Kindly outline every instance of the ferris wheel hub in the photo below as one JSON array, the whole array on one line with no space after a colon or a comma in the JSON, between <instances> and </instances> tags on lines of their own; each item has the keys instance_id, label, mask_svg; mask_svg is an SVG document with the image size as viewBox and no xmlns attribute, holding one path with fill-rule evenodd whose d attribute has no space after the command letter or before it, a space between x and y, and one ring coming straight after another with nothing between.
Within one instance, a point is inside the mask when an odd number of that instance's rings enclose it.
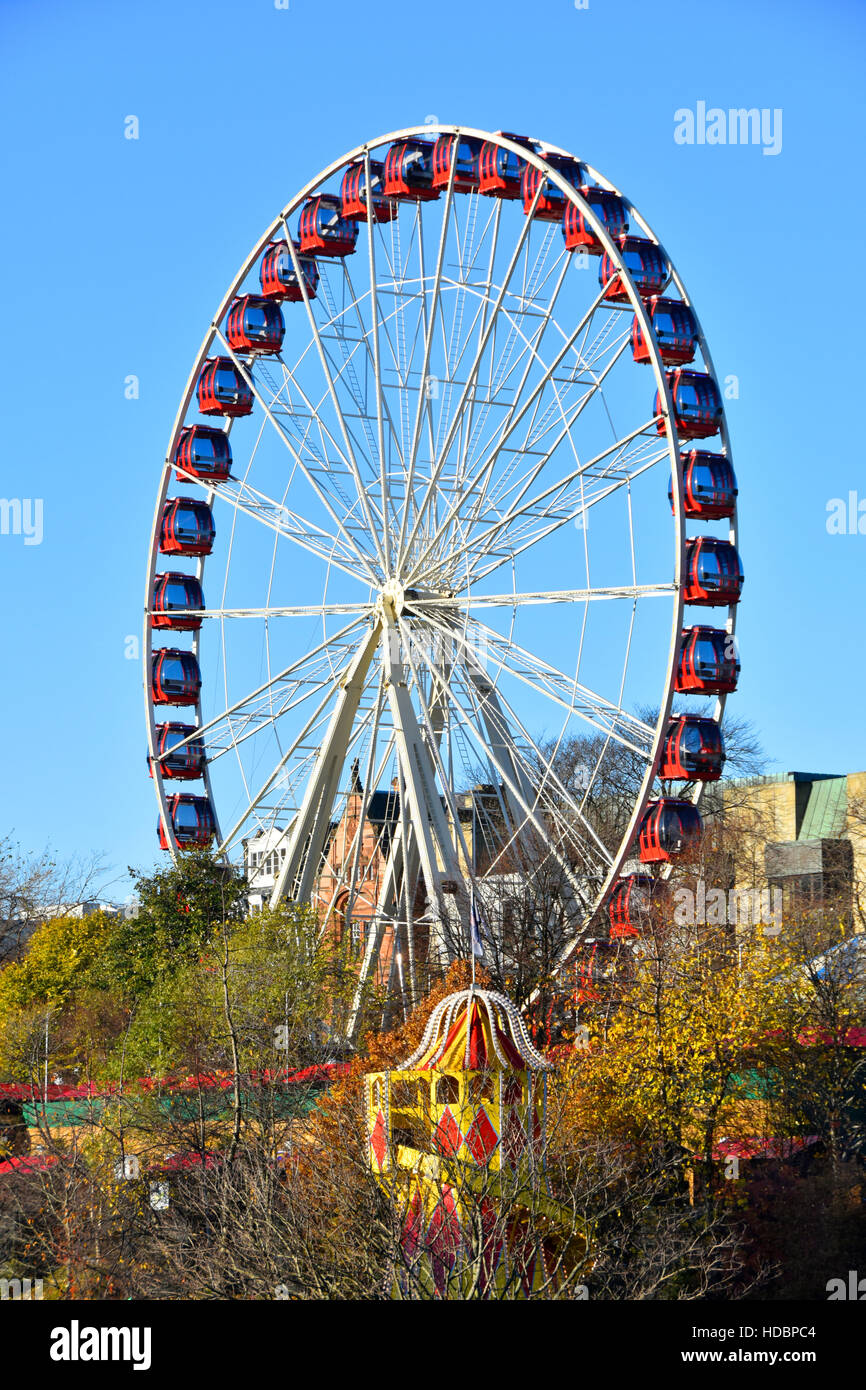
<instances>
[{"instance_id":1,"label":"ferris wheel hub","mask_svg":"<svg viewBox=\"0 0 866 1390\"><path fill-rule=\"evenodd\" d=\"M391 578L384 583L381 589L379 603L388 616L393 620L402 614L405 603L405 592L402 584L397 578Z\"/></svg>"}]
</instances>

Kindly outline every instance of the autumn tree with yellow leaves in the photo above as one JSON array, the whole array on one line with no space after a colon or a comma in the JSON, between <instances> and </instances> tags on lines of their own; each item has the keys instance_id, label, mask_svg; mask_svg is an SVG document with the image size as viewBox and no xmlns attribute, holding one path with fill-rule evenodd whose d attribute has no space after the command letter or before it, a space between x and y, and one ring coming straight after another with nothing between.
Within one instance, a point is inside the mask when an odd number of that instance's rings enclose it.
<instances>
[{"instance_id":1,"label":"autumn tree with yellow leaves","mask_svg":"<svg viewBox=\"0 0 866 1390\"><path fill-rule=\"evenodd\" d=\"M688 938L659 928L642 941L638 957L622 946L630 965L625 981L614 987L617 998L599 998L584 1013L584 1025L589 1029L588 1046L564 1065L562 1085L569 1095L573 1123L580 1134L616 1134L642 1145L662 1145L711 1163L717 1137L742 1124L761 1124L761 1115L749 1109L743 1077L761 1065L766 1043L773 1038L785 1017L793 959L785 945L756 928L735 939L727 930L702 927Z\"/></svg>"}]
</instances>

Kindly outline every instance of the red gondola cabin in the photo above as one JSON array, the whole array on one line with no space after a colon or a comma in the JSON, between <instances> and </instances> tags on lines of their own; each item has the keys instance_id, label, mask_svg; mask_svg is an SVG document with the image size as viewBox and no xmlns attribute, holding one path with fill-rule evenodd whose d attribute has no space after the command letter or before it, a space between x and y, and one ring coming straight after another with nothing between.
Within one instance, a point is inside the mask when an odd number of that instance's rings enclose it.
<instances>
[{"instance_id":1,"label":"red gondola cabin","mask_svg":"<svg viewBox=\"0 0 866 1390\"><path fill-rule=\"evenodd\" d=\"M199 580L193 576L177 572L167 572L156 576L154 583L151 622L154 629L168 628L183 631L199 630L202 622L201 616L187 616L189 610L200 610L204 608L204 596Z\"/></svg>"},{"instance_id":2,"label":"red gondola cabin","mask_svg":"<svg viewBox=\"0 0 866 1390\"><path fill-rule=\"evenodd\" d=\"M654 295L648 302L649 317L656 337L662 362L670 366L681 365L692 361L697 348L697 327L692 309L681 301ZM635 315L632 333L633 357L636 362L649 363L652 359L650 346L644 337L639 320Z\"/></svg>"},{"instance_id":3,"label":"red gondola cabin","mask_svg":"<svg viewBox=\"0 0 866 1390\"><path fill-rule=\"evenodd\" d=\"M714 537L694 537L686 539L685 583L683 597L685 603L701 606L722 606L739 602L744 579L741 563L737 550L730 542Z\"/></svg>"},{"instance_id":4,"label":"red gondola cabin","mask_svg":"<svg viewBox=\"0 0 866 1390\"><path fill-rule=\"evenodd\" d=\"M650 919L650 912L655 882L649 875L631 874L619 880L612 892L608 904L611 941L637 937L646 929Z\"/></svg>"},{"instance_id":5,"label":"red gondola cabin","mask_svg":"<svg viewBox=\"0 0 866 1390\"><path fill-rule=\"evenodd\" d=\"M486 195L511 200L521 197L523 175L526 165L525 159L502 148L494 142L488 141L483 143L479 157L479 192ZM532 148L529 138L502 131L504 137L521 146Z\"/></svg>"},{"instance_id":6,"label":"red gondola cabin","mask_svg":"<svg viewBox=\"0 0 866 1390\"><path fill-rule=\"evenodd\" d=\"M203 556L211 553L215 536L215 526L211 509L205 502L185 497L167 499L163 506L160 530L159 552L166 555Z\"/></svg>"},{"instance_id":7,"label":"red gondola cabin","mask_svg":"<svg viewBox=\"0 0 866 1390\"><path fill-rule=\"evenodd\" d=\"M686 517L704 520L730 518L734 513L738 491L734 471L728 460L722 455L700 450L693 450L686 454L682 454L684 510ZM668 490L669 499L673 509L673 489L671 483Z\"/></svg>"},{"instance_id":8,"label":"red gondola cabin","mask_svg":"<svg viewBox=\"0 0 866 1390\"><path fill-rule=\"evenodd\" d=\"M201 686L201 675L198 663L193 653L181 649L162 648L152 651L152 692L154 703L182 706L191 706L197 704Z\"/></svg>"},{"instance_id":9,"label":"red gondola cabin","mask_svg":"<svg viewBox=\"0 0 866 1390\"><path fill-rule=\"evenodd\" d=\"M640 860L645 863L669 861L681 854L698 846L702 831L702 821L697 809L691 802L681 799L663 797L649 803L644 814L638 836Z\"/></svg>"},{"instance_id":10,"label":"red gondola cabin","mask_svg":"<svg viewBox=\"0 0 866 1390\"><path fill-rule=\"evenodd\" d=\"M287 243L283 240L270 243L263 255L259 274L262 296L270 300L278 301L299 302L303 299L303 291L296 274ZM319 271L314 257L298 255L302 279L309 299L315 298L319 280Z\"/></svg>"},{"instance_id":11,"label":"red gondola cabin","mask_svg":"<svg viewBox=\"0 0 866 1390\"><path fill-rule=\"evenodd\" d=\"M447 190L453 164L455 164L453 187L455 192L467 193L477 191L480 177L479 162L483 142L476 138L442 135L434 144L432 159L432 188Z\"/></svg>"},{"instance_id":12,"label":"red gondola cabin","mask_svg":"<svg viewBox=\"0 0 866 1390\"><path fill-rule=\"evenodd\" d=\"M661 779L710 782L720 778L725 760L724 742L718 724L712 719L691 715L681 714L673 717L667 729L658 775Z\"/></svg>"},{"instance_id":13,"label":"red gondola cabin","mask_svg":"<svg viewBox=\"0 0 866 1390\"><path fill-rule=\"evenodd\" d=\"M552 221L562 221L569 200L565 193L548 177L531 164L527 163L524 169L521 189L524 213L529 216L538 188L542 185L533 216L541 220ZM546 152L543 157L551 167L576 189L584 182L584 171L579 162L567 156Z\"/></svg>"},{"instance_id":14,"label":"red gondola cabin","mask_svg":"<svg viewBox=\"0 0 866 1390\"><path fill-rule=\"evenodd\" d=\"M206 360L198 379L197 392L199 409L202 414L236 417L251 414L253 407L253 393L250 385L230 357L220 356Z\"/></svg>"},{"instance_id":15,"label":"red gondola cabin","mask_svg":"<svg viewBox=\"0 0 866 1390\"><path fill-rule=\"evenodd\" d=\"M279 305L272 299L264 296L244 295L235 300L229 311L226 328L226 336L231 348L237 352L245 354L274 354L280 352L285 332L285 324Z\"/></svg>"},{"instance_id":16,"label":"red gondola cabin","mask_svg":"<svg viewBox=\"0 0 866 1390\"><path fill-rule=\"evenodd\" d=\"M433 168L432 164L433 142L411 139L395 143L388 151L384 162L383 181L383 192L386 197L402 200L427 201L439 198L441 190L433 186Z\"/></svg>"},{"instance_id":17,"label":"red gondola cabin","mask_svg":"<svg viewBox=\"0 0 866 1390\"><path fill-rule=\"evenodd\" d=\"M578 1005L599 1001L603 996L603 992L608 988L615 973L615 966L612 957L616 947L615 942L608 940L592 938L584 941L582 950L575 958L575 979L574 1002Z\"/></svg>"},{"instance_id":18,"label":"red gondola cabin","mask_svg":"<svg viewBox=\"0 0 866 1390\"><path fill-rule=\"evenodd\" d=\"M299 217L298 244L301 252L325 256L344 257L354 253L358 234L358 222L342 217L342 202L339 196L322 194L308 199L303 206Z\"/></svg>"},{"instance_id":19,"label":"red gondola cabin","mask_svg":"<svg viewBox=\"0 0 866 1390\"><path fill-rule=\"evenodd\" d=\"M592 186L582 185L579 190L601 222L612 239L618 241L625 237L628 230L628 221L625 206L621 198L611 191ZM566 250L571 251L577 249L592 255L603 255L603 248L594 231L579 208L569 201L564 211L562 228Z\"/></svg>"},{"instance_id":20,"label":"red gondola cabin","mask_svg":"<svg viewBox=\"0 0 866 1390\"><path fill-rule=\"evenodd\" d=\"M704 438L718 433L723 413L723 406L715 380L706 373L679 368L666 374L672 398L677 433L681 439ZM654 409L658 416L661 410L660 396L656 391ZM658 434L665 434L664 420L660 418L657 425Z\"/></svg>"},{"instance_id":21,"label":"red gondola cabin","mask_svg":"<svg viewBox=\"0 0 866 1390\"><path fill-rule=\"evenodd\" d=\"M186 481L185 474L190 474L203 482L212 483L224 482L229 480L232 461L232 454L228 435L222 429L199 425L182 427L172 460L177 468L185 471L177 473L178 482Z\"/></svg>"},{"instance_id":22,"label":"red gondola cabin","mask_svg":"<svg viewBox=\"0 0 866 1390\"><path fill-rule=\"evenodd\" d=\"M344 219L355 219L367 221L368 213L365 160L361 159L349 165L344 174L341 186L341 214ZM384 196L384 166L382 162L370 160L370 199L374 222L382 223L393 220L399 213L398 203Z\"/></svg>"},{"instance_id":23,"label":"red gondola cabin","mask_svg":"<svg viewBox=\"0 0 866 1390\"><path fill-rule=\"evenodd\" d=\"M640 297L646 300L659 293L664 287L669 277L669 268L657 244L645 238L627 236L620 238L621 257ZM615 303L629 303L628 291L613 259L605 253L602 258L599 270L599 283L604 289L604 300Z\"/></svg>"},{"instance_id":24,"label":"red gondola cabin","mask_svg":"<svg viewBox=\"0 0 866 1390\"><path fill-rule=\"evenodd\" d=\"M216 834L216 825L212 808L207 798L185 793L178 793L168 798L168 809L172 828L177 843L181 848L206 847ZM169 849L169 841L160 818L158 825L159 842L162 849Z\"/></svg>"},{"instance_id":25,"label":"red gondola cabin","mask_svg":"<svg viewBox=\"0 0 866 1390\"><path fill-rule=\"evenodd\" d=\"M156 750L158 766L165 778L176 780L195 780L202 776L206 759L204 740L192 736L196 734L196 726L177 722L169 722L156 725ZM153 765L148 757L149 774L153 777Z\"/></svg>"},{"instance_id":26,"label":"red gondola cabin","mask_svg":"<svg viewBox=\"0 0 866 1390\"><path fill-rule=\"evenodd\" d=\"M735 690L741 669L734 637L724 629L697 625L683 630L675 687L676 692L710 695L728 694Z\"/></svg>"}]
</instances>

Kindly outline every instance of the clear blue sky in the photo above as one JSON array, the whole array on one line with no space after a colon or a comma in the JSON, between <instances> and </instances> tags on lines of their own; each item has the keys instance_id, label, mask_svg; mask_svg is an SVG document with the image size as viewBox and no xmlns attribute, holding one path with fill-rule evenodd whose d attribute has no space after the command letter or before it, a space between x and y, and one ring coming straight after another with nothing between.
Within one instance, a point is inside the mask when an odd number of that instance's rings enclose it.
<instances>
[{"instance_id":1,"label":"clear blue sky","mask_svg":"<svg viewBox=\"0 0 866 1390\"><path fill-rule=\"evenodd\" d=\"M737 374L741 397L728 406L739 483L745 587L740 623L743 674L735 708L756 721L776 769L842 771L866 768L862 691L866 678L863 606L866 535L828 535L826 503L855 489L866 500L866 474L855 413L863 403L863 79L866 12L855 0L732 0L722 5L636 0L593 0L580 11L571 1L443 0L437 4L292 0L287 11L266 0L153 0L133 6L112 0L3 0L0 17L3 218L2 496L44 499L44 540L27 547L22 536L0 536L4 741L0 832L13 831L25 847L104 851L118 870L155 861L155 802L146 772L139 662L124 659L124 636L139 633L145 556L160 466L181 390L216 302L275 212L320 168L360 141L428 117L490 129L525 129L572 150L624 189L670 249L701 315L720 375ZM774 158L755 146L678 145L673 138L675 110L706 106L782 108L783 150ZM124 399L124 377L140 377L140 399ZM140 120L140 140L124 140L124 117Z\"/></svg>"}]
</instances>

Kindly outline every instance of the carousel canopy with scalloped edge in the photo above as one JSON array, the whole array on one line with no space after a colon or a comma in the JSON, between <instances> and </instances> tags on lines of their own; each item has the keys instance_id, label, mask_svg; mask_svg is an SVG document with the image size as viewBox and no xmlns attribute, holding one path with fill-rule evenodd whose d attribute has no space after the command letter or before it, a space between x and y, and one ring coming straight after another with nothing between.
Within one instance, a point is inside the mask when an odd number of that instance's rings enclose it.
<instances>
[{"instance_id":1,"label":"carousel canopy with scalloped edge","mask_svg":"<svg viewBox=\"0 0 866 1390\"><path fill-rule=\"evenodd\" d=\"M448 1071L497 1069L522 1070L550 1070L551 1064L532 1045L523 1020L515 1004L501 993L474 988L448 995L437 1005L430 1017L420 1047L403 1065L402 1070L443 1070Z\"/></svg>"}]
</instances>

